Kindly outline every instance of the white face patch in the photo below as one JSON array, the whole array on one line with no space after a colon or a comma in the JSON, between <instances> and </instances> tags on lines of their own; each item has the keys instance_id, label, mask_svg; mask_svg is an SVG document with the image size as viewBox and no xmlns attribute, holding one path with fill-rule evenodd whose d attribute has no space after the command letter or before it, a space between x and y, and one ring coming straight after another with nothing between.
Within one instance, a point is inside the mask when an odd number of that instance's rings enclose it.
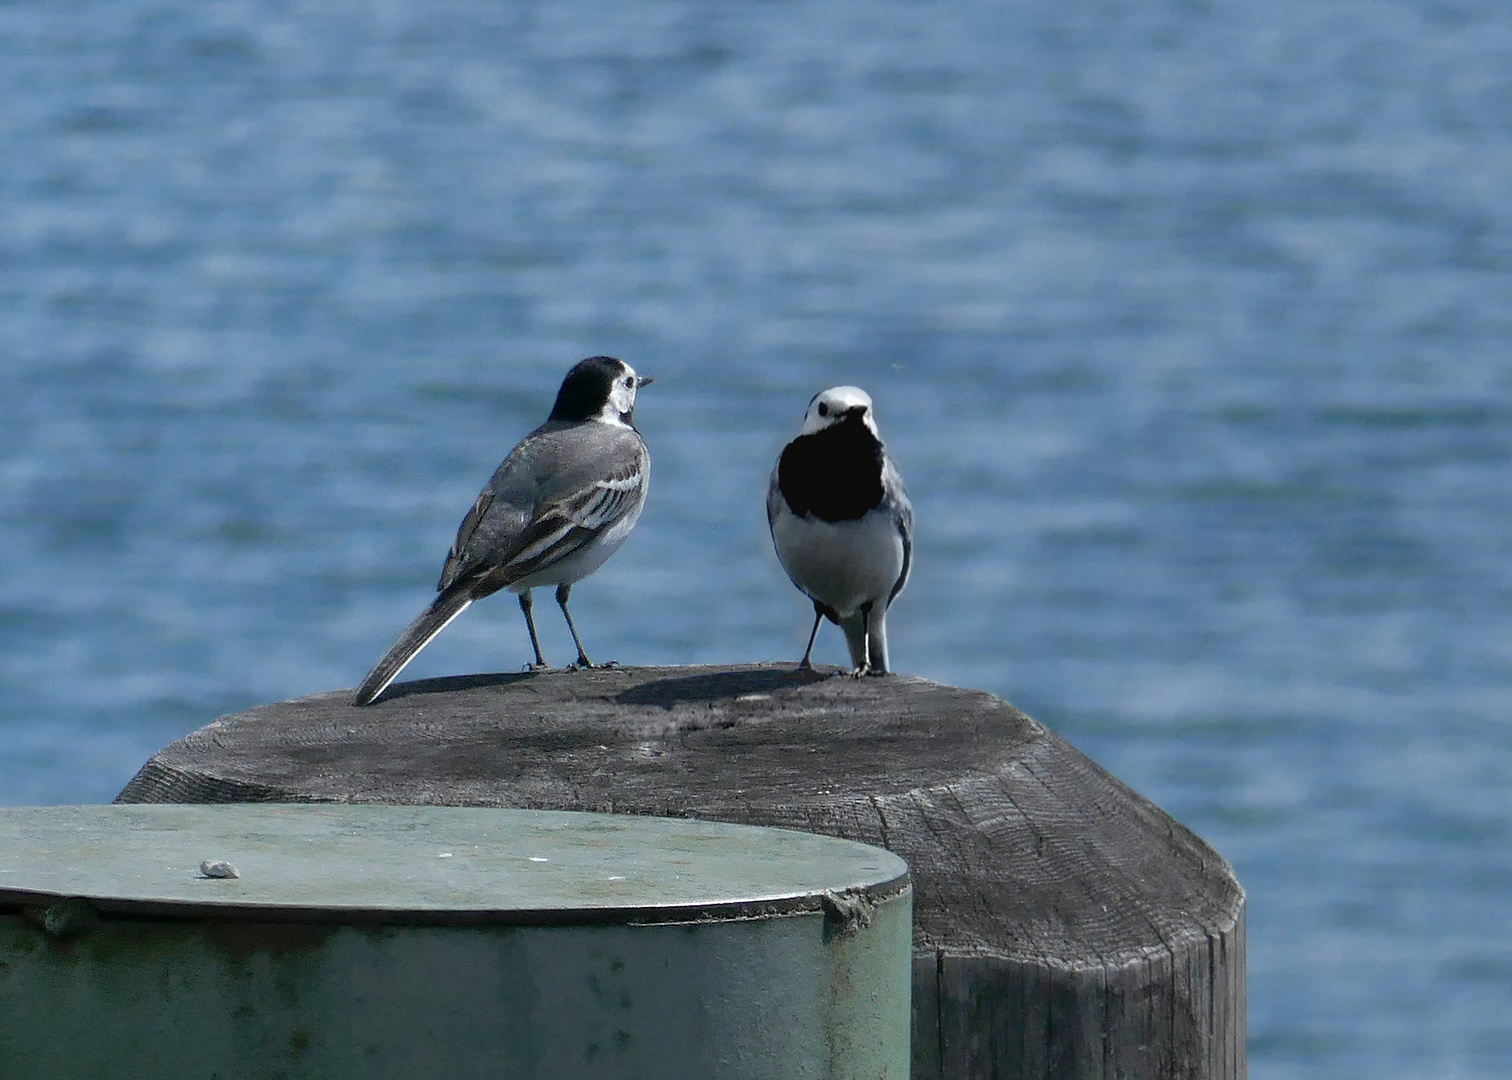
<instances>
[{"instance_id":1,"label":"white face patch","mask_svg":"<svg viewBox=\"0 0 1512 1080\"><path fill-rule=\"evenodd\" d=\"M638 387L638 379L633 369L627 364L620 362L620 370L611 387L608 400L598 418L601 422L625 426L622 416L630 414L633 409Z\"/></svg>"},{"instance_id":2,"label":"white face patch","mask_svg":"<svg viewBox=\"0 0 1512 1080\"><path fill-rule=\"evenodd\" d=\"M879 434L874 418L871 397L858 387L846 385L829 388L817 395L810 404L805 417L801 434L813 434L839 422L848 411L859 407L864 409L863 421L874 436Z\"/></svg>"}]
</instances>

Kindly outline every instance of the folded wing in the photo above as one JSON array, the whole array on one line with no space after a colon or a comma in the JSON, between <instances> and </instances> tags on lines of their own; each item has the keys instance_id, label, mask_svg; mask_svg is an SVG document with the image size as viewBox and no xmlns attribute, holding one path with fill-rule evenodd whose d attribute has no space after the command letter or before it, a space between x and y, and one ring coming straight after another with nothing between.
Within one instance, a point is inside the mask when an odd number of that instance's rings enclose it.
<instances>
[{"instance_id":1,"label":"folded wing","mask_svg":"<svg viewBox=\"0 0 1512 1080\"><path fill-rule=\"evenodd\" d=\"M468 582L474 600L552 567L637 510L644 496L647 462L643 444L635 432L593 425L599 445L583 447L583 439L562 440L549 430L529 439L507 460L464 519L442 573L440 587L442 591L459 582ZM556 482L547 489L518 482L539 471L542 458L550 458Z\"/></svg>"}]
</instances>

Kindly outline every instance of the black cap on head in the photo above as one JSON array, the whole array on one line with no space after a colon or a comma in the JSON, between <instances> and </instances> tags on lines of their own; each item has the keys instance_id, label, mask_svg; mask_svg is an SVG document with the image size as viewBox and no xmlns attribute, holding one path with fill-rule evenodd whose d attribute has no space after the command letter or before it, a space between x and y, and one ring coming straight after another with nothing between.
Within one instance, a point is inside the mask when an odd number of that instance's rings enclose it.
<instances>
[{"instance_id":1,"label":"black cap on head","mask_svg":"<svg viewBox=\"0 0 1512 1080\"><path fill-rule=\"evenodd\" d=\"M549 418L558 421L578 421L591 419L599 415L608 400L614 381L625 374L627 368L620 360L606 356L596 356L581 361L573 367L563 381Z\"/></svg>"}]
</instances>

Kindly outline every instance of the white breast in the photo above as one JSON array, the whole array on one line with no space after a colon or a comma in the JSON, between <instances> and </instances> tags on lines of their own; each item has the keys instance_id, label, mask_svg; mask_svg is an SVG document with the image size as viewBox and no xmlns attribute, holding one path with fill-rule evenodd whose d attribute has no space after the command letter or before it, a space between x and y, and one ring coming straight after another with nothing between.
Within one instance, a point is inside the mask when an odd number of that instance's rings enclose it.
<instances>
[{"instance_id":1,"label":"white breast","mask_svg":"<svg viewBox=\"0 0 1512 1080\"><path fill-rule=\"evenodd\" d=\"M864 603L884 604L902 572L904 555L903 541L892 514L876 509L857 520L834 523L796 517L784 508L773 517L772 530L778 557L792 581L810 597L835 610L842 617L856 613Z\"/></svg>"}]
</instances>

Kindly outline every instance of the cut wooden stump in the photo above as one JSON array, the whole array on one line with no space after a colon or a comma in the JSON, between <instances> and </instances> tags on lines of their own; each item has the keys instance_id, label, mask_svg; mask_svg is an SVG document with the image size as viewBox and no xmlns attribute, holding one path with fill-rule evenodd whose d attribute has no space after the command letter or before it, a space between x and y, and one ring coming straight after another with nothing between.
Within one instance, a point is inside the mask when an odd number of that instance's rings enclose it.
<instances>
[{"instance_id":1,"label":"cut wooden stump","mask_svg":"<svg viewBox=\"0 0 1512 1080\"><path fill-rule=\"evenodd\" d=\"M1242 1078L1245 1074L1245 900L1230 867L1200 839L1037 722L989 694L902 676L856 680L774 665L616 669L435 679L396 685L373 707L353 708L346 690L267 706L220 719L157 753L117 797L120 802L330 801L499 806L681 816L792 828L879 844L907 859L915 881L914 1078Z\"/></svg>"}]
</instances>

